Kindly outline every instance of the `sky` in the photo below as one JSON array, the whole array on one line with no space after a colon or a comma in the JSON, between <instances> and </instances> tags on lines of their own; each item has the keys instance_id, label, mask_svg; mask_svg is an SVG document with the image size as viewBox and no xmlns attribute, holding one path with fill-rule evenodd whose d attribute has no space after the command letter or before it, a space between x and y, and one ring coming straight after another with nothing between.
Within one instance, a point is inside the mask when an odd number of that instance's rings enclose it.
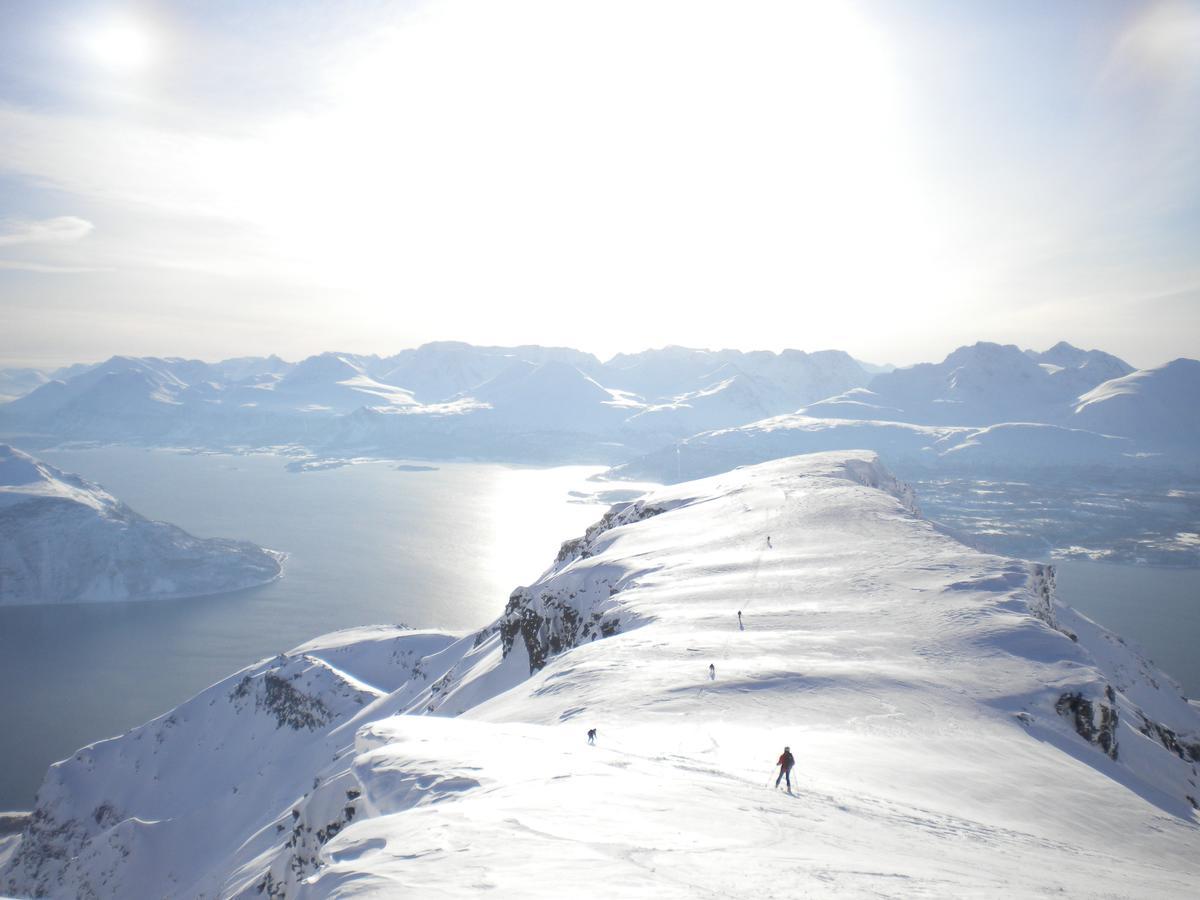
<instances>
[{"instance_id":1,"label":"sky","mask_svg":"<svg viewBox=\"0 0 1200 900\"><path fill-rule=\"evenodd\" d=\"M670 344L748 349L841 349L879 364L939 360L957 346L987 339L1042 350L1063 339L1150 367L1200 350L1200 1L1069 0L796 2L680 0L425 0L329 3L312 0L0 1L0 366L53 366L123 354L219 358L277 353L291 360L326 350L388 354L431 340L569 345L603 356Z\"/></svg>"}]
</instances>

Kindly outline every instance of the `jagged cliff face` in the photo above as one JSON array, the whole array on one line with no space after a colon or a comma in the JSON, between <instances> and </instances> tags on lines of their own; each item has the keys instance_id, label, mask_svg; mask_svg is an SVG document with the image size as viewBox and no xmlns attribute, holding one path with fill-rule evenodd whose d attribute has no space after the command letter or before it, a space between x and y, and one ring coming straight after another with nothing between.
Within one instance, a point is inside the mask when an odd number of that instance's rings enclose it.
<instances>
[{"instance_id":1,"label":"jagged cliff face","mask_svg":"<svg viewBox=\"0 0 1200 900\"><path fill-rule=\"evenodd\" d=\"M231 676L159 720L85 749L49 770L31 822L18 840L0 838L0 893L49 896L316 897L353 894L459 896L488 891L513 896L693 896L696 891L755 898L775 893L1069 894L1186 896L1198 881L1200 715L1168 678L1122 641L1056 601L1053 568L971 552L918 517L912 492L866 453L786 459L659 491L637 503L616 507L581 538L567 542L541 579L514 592L498 620L465 637L378 627L329 635ZM795 797L765 794L761 779L786 742L798 758ZM599 728L598 747L584 742L588 728Z\"/></svg>"},{"instance_id":2,"label":"jagged cliff face","mask_svg":"<svg viewBox=\"0 0 1200 900\"><path fill-rule=\"evenodd\" d=\"M616 634L621 629L621 618L610 598L619 591L604 579L591 583L587 583L576 589L565 588L543 590L535 594L525 590L516 591L510 598L500 630L505 655L511 652L515 641L522 640L529 660L530 674L542 669L549 658L586 642Z\"/></svg>"},{"instance_id":3,"label":"jagged cliff face","mask_svg":"<svg viewBox=\"0 0 1200 900\"><path fill-rule=\"evenodd\" d=\"M207 690L173 712L117 738L87 747L52 767L40 789L32 821L10 861L0 887L20 896L141 896L143 878L152 875L158 891L186 896L197 887L189 881L187 863L178 859L154 860L155 847L195 843L213 858L227 856L247 837L243 830L259 820L261 812L250 808L256 803L275 805L293 796L337 748L336 729L380 696L380 692L343 675L317 658L303 654L272 659Z\"/></svg>"},{"instance_id":4,"label":"jagged cliff face","mask_svg":"<svg viewBox=\"0 0 1200 900\"><path fill-rule=\"evenodd\" d=\"M1071 641L1088 665L1077 672L1077 684L1059 695L1053 709L1081 739L1113 761L1121 760L1123 751L1140 776L1164 792L1200 810L1199 735L1179 687L1138 650L1056 599L1054 567L1042 564L1028 564L1030 574L1026 595L1029 610L1039 621ZM1192 738L1182 738L1159 718L1182 724Z\"/></svg>"},{"instance_id":5,"label":"jagged cliff face","mask_svg":"<svg viewBox=\"0 0 1200 900\"><path fill-rule=\"evenodd\" d=\"M616 506L578 538L563 543L548 579L544 577L534 588L518 588L511 596L498 626L504 655L508 657L518 639L523 642L531 674L543 668L549 658L584 643L616 634L631 624L628 613L623 624L619 595L623 582L620 573L590 567L583 575L572 568L574 563L592 558L610 541L603 540L614 529L635 524L665 512L667 507L637 502Z\"/></svg>"}]
</instances>

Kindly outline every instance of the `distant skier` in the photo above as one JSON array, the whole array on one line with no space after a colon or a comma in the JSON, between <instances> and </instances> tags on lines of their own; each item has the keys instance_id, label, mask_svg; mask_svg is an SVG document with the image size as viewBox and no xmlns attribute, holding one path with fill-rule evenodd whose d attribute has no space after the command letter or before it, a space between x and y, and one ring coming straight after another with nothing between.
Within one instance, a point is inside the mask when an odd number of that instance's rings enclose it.
<instances>
[{"instance_id":1,"label":"distant skier","mask_svg":"<svg viewBox=\"0 0 1200 900\"><path fill-rule=\"evenodd\" d=\"M786 747L776 763L780 768L780 772L775 783L775 787L778 788L780 781L786 778L787 789L789 793L791 792L790 777L790 772L795 764L794 758L790 751L790 747Z\"/></svg>"},{"instance_id":2,"label":"distant skier","mask_svg":"<svg viewBox=\"0 0 1200 900\"><path fill-rule=\"evenodd\" d=\"M710 662L709 670L709 674L710 680L715 680L715 665Z\"/></svg>"},{"instance_id":3,"label":"distant skier","mask_svg":"<svg viewBox=\"0 0 1200 900\"><path fill-rule=\"evenodd\" d=\"M768 535L766 540L767 546L769 549L773 549L770 536Z\"/></svg>"},{"instance_id":4,"label":"distant skier","mask_svg":"<svg viewBox=\"0 0 1200 900\"><path fill-rule=\"evenodd\" d=\"M590 745L594 745L596 740L597 734L597 728L592 728L588 730L587 735L588 742Z\"/></svg>"},{"instance_id":5,"label":"distant skier","mask_svg":"<svg viewBox=\"0 0 1200 900\"><path fill-rule=\"evenodd\" d=\"M739 629L740 630L744 631L744 625L742 619L742 612L739 610L737 613L737 617L738 621Z\"/></svg>"}]
</instances>

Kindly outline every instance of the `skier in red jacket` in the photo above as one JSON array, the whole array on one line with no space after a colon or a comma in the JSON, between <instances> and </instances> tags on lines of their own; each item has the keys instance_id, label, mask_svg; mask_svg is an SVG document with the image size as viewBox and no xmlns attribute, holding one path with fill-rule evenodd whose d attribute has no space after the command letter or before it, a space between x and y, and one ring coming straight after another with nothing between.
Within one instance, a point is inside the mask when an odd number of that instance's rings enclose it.
<instances>
[{"instance_id":1,"label":"skier in red jacket","mask_svg":"<svg viewBox=\"0 0 1200 900\"><path fill-rule=\"evenodd\" d=\"M786 778L787 789L790 793L791 789L790 778L790 772L795 764L795 759L790 751L790 747L786 747L776 763L780 768L780 772L775 783L775 787L778 788L780 781Z\"/></svg>"}]
</instances>

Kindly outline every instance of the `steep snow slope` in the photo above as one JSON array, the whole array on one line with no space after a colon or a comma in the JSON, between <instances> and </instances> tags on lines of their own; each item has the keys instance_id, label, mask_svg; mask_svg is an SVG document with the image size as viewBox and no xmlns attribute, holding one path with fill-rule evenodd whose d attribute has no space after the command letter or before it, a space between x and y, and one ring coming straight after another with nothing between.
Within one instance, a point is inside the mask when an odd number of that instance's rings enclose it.
<instances>
[{"instance_id":1,"label":"steep snow slope","mask_svg":"<svg viewBox=\"0 0 1200 900\"><path fill-rule=\"evenodd\" d=\"M788 398L787 412L791 412L807 403L835 395L852 388L866 385L873 376L845 351L829 350L808 353L792 349L786 349L777 354L760 351L746 354L736 365L752 375L773 383Z\"/></svg>"},{"instance_id":2,"label":"steep snow slope","mask_svg":"<svg viewBox=\"0 0 1200 900\"><path fill-rule=\"evenodd\" d=\"M729 360L717 352L674 346L670 346L629 354L618 354L604 363L603 378L611 387L631 391L651 400L670 397L703 388L707 384L706 377Z\"/></svg>"},{"instance_id":3,"label":"steep snow slope","mask_svg":"<svg viewBox=\"0 0 1200 900\"><path fill-rule=\"evenodd\" d=\"M1035 423L1005 423L974 430L938 448L943 466L1023 468L1027 469L1099 466L1116 467L1137 465L1135 443L1127 438L1116 437L1085 430Z\"/></svg>"},{"instance_id":4,"label":"steep snow slope","mask_svg":"<svg viewBox=\"0 0 1200 900\"><path fill-rule=\"evenodd\" d=\"M774 384L763 379L746 375L729 365L717 371L718 380L701 390L680 395L665 403L655 404L635 413L623 424L626 429L670 440L717 428L739 425L775 414L788 405L786 395Z\"/></svg>"},{"instance_id":5,"label":"steep snow slope","mask_svg":"<svg viewBox=\"0 0 1200 900\"><path fill-rule=\"evenodd\" d=\"M893 371L898 367L890 363L877 364L858 359L853 360L869 375L873 375L885 373Z\"/></svg>"},{"instance_id":6,"label":"steep snow slope","mask_svg":"<svg viewBox=\"0 0 1200 900\"><path fill-rule=\"evenodd\" d=\"M803 414L775 416L741 426L704 432L639 457L614 468L613 475L619 478L674 482L709 476L735 467L754 464L793 455L839 449L867 448L881 454L891 462L930 466L937 462L939 455L977 429L963 427L914 425L902 422L847 419L814 418Z\"/></svg>"},{"instance_id":7,"label":"steep snow slope","mask_svg":"<svg viewBox=\"0 0 1200 900\"><path fill-rule=\"evenodd\" d=\"M867 388L855 388L840 394L826 398L807 406L803 412L811 418L880 420L887 421L907 421L905 411L899 407L888 405L891 401Z\"/></svg>"},{"instance_id":8,"label":"steep snow slope","mask_svg":"<svg viewBox=\"0 0 1200 900\"><path fill-rule=\"evenodd\" d=\"M211 364L211 368L222 380L234 382L258 376L269 375L280 375L292 368L294 365L273 354L267 357L246 357L230 358Z\"/></svg>"},{"instance_id":9,"label":"steep snow slope","mask_svg":"<svg viewBox=\"0 0 1200 900\"><path fill-rule=\"evenodd\" d=\"M633 354L619 354L607 362L598 378L607 385L632 391L653 401L668 402L679 395L701 391L728 377L720 374L724 367L766 383L782 396L784 406L774 412L791 411L803 405L868 383L871 375L845 352L832 350L809 353L788 348L777 354L769 351L701 350L672 346Z\"/></svg>"},{"instance_id":10,"label":"steep snow slope","mask_svg":"<svg viewBox=\"0 0 1200 900\"><path fill-rule=\"evenodd\" d=\"M298 411L329 412L349 412L363 406L406 407L418 405L411 392L395 385L378 382L367 373L369 359L346 354L325 353L307 358L277 377L263 379L251 387L243 388L235 394L237 403Z\"/></svg>"},{"instance_id":11,"label":"steep snow slope","mask_svg":"<svg viewBox=\"0 0 1200 900\"><path fill-rule=\"evenodd\" d=\"M477 414L482 427L524 431L574 431L597 434L611 433L626 417L640 409L640 403L622 392L606 388L577 368L567 363L552 361L536 364L521 361L514 363L494 378L465 394L462 399L476 400L488 406Z\"/></svg>"},{"instance_id":12,"label":"steep snow slope","mask_svg":"<svg viewBox=\"0 0 1200 900\"><path fill-rule=\"evenodd\" d=\"M365 408L337 419L321 441L309 441L321 453L440 457L478 456L483 458L554 462L578 458L615 460L624 457L617 429L628 416L642 408L641 403L623 392L606 388L573 365L553 360L538 364L517 360L491 379L442 403L403 408Z\"/></svg>"},{"instance_id":13,"label":"steep snow slope","mask_svg":"<svg viewBox=\"0 0 1200 900\"><path fill-rule=\"evenodd\" d=\"M1066 379L1076 382L1072 386L1074 393L1079 394L1105 381L1121 377L1134 371L1134 367L1118 357L1099 350L1082 350L1063 340L1049 349L1040 353L1029 350L1025 351L1040 364L1054 366L1058 374L1065 373Z\"/></svg>"},{"instance_id":14,"label":"steep snow slope","mask_svg":"<svg viewBox=\"0 0 1200 900\"><path fill-rule=\"evenodd\" d=\"M956 349L940 363L924 363L877 375L870 382L868 392L853 391L810 406L804 411L813 416L896 420L913 423L984 426L1007 422L1063 423L1078 395L1110 378L1127 373L1130 367L1117 358L1097 351L1082 351L1063 342L1043 354L1032 354L1010 345L981 342Z\"/></svg>"},{"instance_id":15,"label":"steep snow slope","mask_svg":"<svg viewBox=\"0 0 1200 900\"><path fill-rule=\"evenodd\" d=\"M1161 447L1185 447L1194 457L1200 454L1200 412L1197 401L1200 396L1200 361L1181 358L1156 368L1141 370L1104 383L1079 397L1072 419L1076 426L1105 433L1126 436L1150 446Z\"/></svg>"},{"instance_id":16,"label":"steep snow slope","mask_svg":"<svg viewBox=\"0 0 1200 900\"><path fill-rule=\"evenodd\" d=\"M0 404L10 402L28 394L48 381L48 376L44 371L32 368L10 368L0 370Z\"/></svg>"},{"instance_id":17,"label":"steep snow slope","mask_svg":"<svg viewBox=\"0 0 1200 900\"><path fill-rule=\"evenodd\" d=\"M538 582L514 592L501 618L463 638L380 627L333 634L239 672L174 711L119 738L86 747L49 771L29 828L0 857L0 887L15 894L208 897L459 896L486 892L529 897L856 896L1185 896L1194 892L1200 872L1195 804L1200 717L1171 681L1122 642L1055 601L1050 569L969 551L918 518L912 494L865 452L786 459L667 489L612 511L582 538L567 543ZM786 743L799 759L794 793L771 792L772 763ZM597 747L583 741L590 727L600 729Z\"/></svg>"},{"instance_id":18,"label":"steep snow slope","mask_svg":"<svg viewBox=\"0 0 1200 900\"><path fill-rule=\"evenodd\" d=\"M142 427L175 414L184 401L183 396L193 382L202 384L211 373L204 362L173 358L137 358L117 356L64 380L53 380L4 407L7 414L42 422L51 422L62 428L97 426L122 427Z\"/></svg>"},{"instance_id":19,"label":"steep snow slope","mask_svg":"<svg viewBox=\"0 0 1200 900\"><path fill-rule=\"evenodd\" d=\"M226 445L239 442L286 443L303 436L314 413L328 418L366 406L409 408L417 404L410 392L394 385L381 383L366 373L372 358L326 353L290 365L275 357L238 359L209 364L197 360L117 357L61 380L53 380L0 409L5 430L46 433L74 439L131 441L136 442L169 440L191 445Z\"/></svg>"},{"instance_id":20,"label":"steep snow slope","mask_svg":"<svg viewBox=\"0 0 1200 900\"><path fill-rule=\"evenodd\" d=\"M96 485L57 469L0 443L0 605L11 604L137 600L189 596L234 590L270 581L280 574L282 555L242 541L197 539L171 524L148 521Z\"/></svg>"},{"instance_id":21,"label":"steep snow slope","mask_svg":"<svg viewBox=\"0 0 1200 900\"><path fill-rule=\"evenodd\" d=\"M413 392L422 403L435 403L449 400L453 396L468 392L498 375L514 363L522 361L536 365L552 361L568 364L589 375L594 375L601 367L599 360L590 354L567 348L549 348L529 345L514 347L475 346L461 342L444 341L428 343L414 349L406 350L383 361L379 378L388 383L402 385Z\"/></svg>"},{"instance_id":22,"label":"steep snow slope","mask_svg":"<svg viewBox=\"0 0 1200 900\"><path fill-rule=\"evenodd\" d=\"M615 467L613 475L624 478L676 481L707 476L740 465L748 465L792 455L838 449L869 448L893 464L939 471L973 470L982 473L998 469L1029 471L1100 466L1147 471L1162 459L1138 457L1138 445L1130 439L1039 423L1008 423L984 427L925 426L891 421L819 418L799 414L770 417L747 425L703 432Z\"/></svg>"},{"instance_id":23,"label":"steep snow slope","mask_svg":"<svg viewBox=\"0 0 1200 900\"><path fill-rule=\"evenodd\" d=\"M381 377L384 381L403 385L423 403L437 402L473 388L496 376L513 361L511 357L499 354L480 353L477 348L454 342L440 342L405 351L387 360L386 370Z\"/></svg>"}]
</instances>

